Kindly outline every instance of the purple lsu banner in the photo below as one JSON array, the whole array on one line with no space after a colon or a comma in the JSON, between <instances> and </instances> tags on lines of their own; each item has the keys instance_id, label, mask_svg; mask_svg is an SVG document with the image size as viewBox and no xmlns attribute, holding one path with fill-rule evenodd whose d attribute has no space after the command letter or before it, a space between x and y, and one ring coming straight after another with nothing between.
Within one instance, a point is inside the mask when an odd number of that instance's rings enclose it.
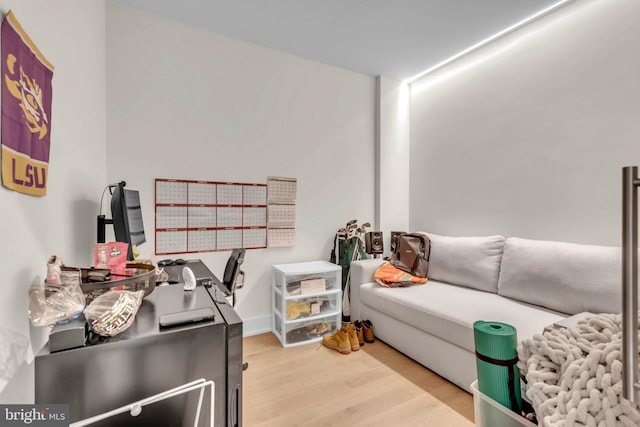
<instances>
[{"instance_id":1,"label":"purple lsu banner","mask_svg":"<svg viewBox=\"0 0 640 427\"><path fill-rule=\"evenodd\" d=\"M2 95L1 106L1 144L2 182L5 187L15 191L36 196L46 196L46 191L50 146L53 64L49 63L23 29L10 10L1 24Z\"/></svg>"}]
</instances>

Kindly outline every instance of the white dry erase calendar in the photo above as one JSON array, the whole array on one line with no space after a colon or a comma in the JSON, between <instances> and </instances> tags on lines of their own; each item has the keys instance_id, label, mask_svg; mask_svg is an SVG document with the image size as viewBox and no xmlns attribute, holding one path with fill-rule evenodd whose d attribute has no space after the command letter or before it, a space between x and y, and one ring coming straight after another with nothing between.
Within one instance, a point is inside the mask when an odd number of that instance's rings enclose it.
<instances>
[{"instance_id":1,"label":"white dry erase calendar","mask_svg":"<svg viewBox=\"0 0 640 427\"><path fill-rule=\"evenodd\" d=\"M295 234L297 178L269 177L266 184L168 179L155 179L155 230L156 254L163 255L229 250L236 248L257 249L261 248L291 246L295 245Z\"/></svg>"},{"instance_id":2,"label":"white dry erase calendar","mask_svg":"<svg viewBox=\"0 0 640 427\"><path fill-rule=\"evenodd\" d=\"M168 179L155 179L155 228L156 254L173 254L215 251L239 248L267 248L267 184L203 181Z\"/></svg>"}]
</instances>

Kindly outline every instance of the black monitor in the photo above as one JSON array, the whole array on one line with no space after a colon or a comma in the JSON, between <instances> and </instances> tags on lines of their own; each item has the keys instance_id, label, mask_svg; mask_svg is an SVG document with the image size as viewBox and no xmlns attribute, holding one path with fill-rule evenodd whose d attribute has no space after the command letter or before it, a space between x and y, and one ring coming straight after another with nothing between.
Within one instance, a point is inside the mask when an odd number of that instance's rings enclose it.
<instances>
[{"instance_id":1,"label":"black monitor","mask_svg":"<svg viewBox=\"0 0 640 427\"><path fill-rule=\"evenodd\" d=\"M129 244L127 260L134 260L132 246L134 245L138 246L146 241L143 223L139 192L134 190L125 189L125 181L109 186L112 191L111 206L112 219L105 219L104 215L98 215L98 243L104 243L105 239L105 224L113 224L114 230L115 240L119 242L124 242Z\"/></svg>"}]
</instances>

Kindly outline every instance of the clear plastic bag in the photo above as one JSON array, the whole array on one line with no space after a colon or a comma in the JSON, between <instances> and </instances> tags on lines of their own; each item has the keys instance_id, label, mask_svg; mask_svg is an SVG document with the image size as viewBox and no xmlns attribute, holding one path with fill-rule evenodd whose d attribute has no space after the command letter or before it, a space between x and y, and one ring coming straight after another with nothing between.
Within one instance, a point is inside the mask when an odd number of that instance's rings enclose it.
<instances>
[{"instance_id":1,"label":"clear plastic bag","mask_svg":"<svg viewBox=\"0 0 640 427\"><path fill-rule=\"evenodd\" d=\"M40 286L36 286L29 288L28 295L28 316L34 326L39 327L47 326L66 321L77 317L83 310L85 306L85 300L84 295L80 286L80 271L63 272L60 278L62 283L45 283Z\"/></svg>"},{"instance_id":2,"label":"clear plastic bag","mask_svg":"<svg viewBox=\"0 0 640 427\"><path fill-rule=\"evenodd\" d=\"M85 308L85 317L91 329L96 333L102 336L114 336L124 331L130 327L134 320L144 296L144 291L109 290L96 298Z\"/></svg>"}]
</instances>

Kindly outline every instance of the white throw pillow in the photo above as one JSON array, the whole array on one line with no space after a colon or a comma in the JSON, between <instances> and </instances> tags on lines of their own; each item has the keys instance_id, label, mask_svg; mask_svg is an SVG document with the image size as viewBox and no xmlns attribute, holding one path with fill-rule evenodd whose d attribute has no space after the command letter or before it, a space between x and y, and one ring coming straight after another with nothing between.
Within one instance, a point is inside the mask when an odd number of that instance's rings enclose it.
<instances>
[{"instance_id":1,"label":"white throw pillow","mask_svg":"<svg viewBox=\"0 0 640 427\"><path fill-rule=\"evenodd\" d=\"M532 240L514 237L506 239L498 287L498 291L500 295L568 314L576 314L582 312L605 313L618 313L621 309L621 249L617 247L599 246L550 241Z\"/></svg>"},{"instance_id":2,"label":"white throw pillow","mask_svg":"<svg viewBox=\"0 0 640 427\"><path fill-rule=\"evenodd\" d=\"M427 233L431 241L431 251L428 278L439 281L495 293L497 292L499 271L505 238L499 235L476 237L461 237L443 236L431 233Z\"/></svg>"}]
</instances>

